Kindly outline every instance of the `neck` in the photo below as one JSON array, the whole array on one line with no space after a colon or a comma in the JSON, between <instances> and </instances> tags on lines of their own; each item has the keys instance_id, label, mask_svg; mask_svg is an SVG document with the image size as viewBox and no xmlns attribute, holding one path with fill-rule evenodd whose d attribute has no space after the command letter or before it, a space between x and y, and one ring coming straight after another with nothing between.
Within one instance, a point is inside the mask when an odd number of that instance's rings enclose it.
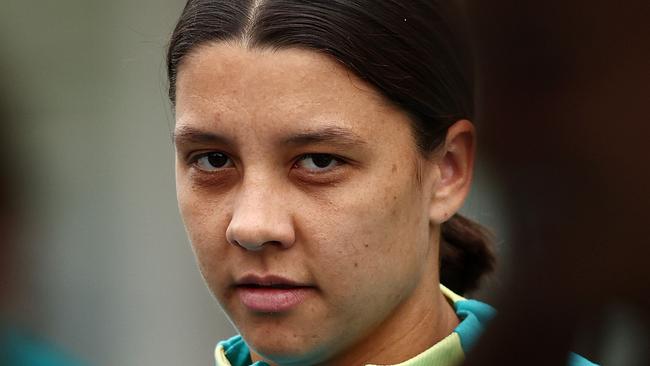
<instances>
[{"instance_id":1,"label":"neck","mask_svg":"<svg viewBox=\"0 0 650 366\"><path fill-rule=\"evenodd\" d=\"M399 306L390 318L389 318L359 343L353 346L354 351L342 355L336 359L327 362L328 365L396 364L403 362L416 356L428 349L449 335L458 324L458 320L454 310L440 291L437 281L429 281L433 285L425 289L422 285L415 291L422 291L424 296L415 295Z\"/></svg>"}]
</instances>

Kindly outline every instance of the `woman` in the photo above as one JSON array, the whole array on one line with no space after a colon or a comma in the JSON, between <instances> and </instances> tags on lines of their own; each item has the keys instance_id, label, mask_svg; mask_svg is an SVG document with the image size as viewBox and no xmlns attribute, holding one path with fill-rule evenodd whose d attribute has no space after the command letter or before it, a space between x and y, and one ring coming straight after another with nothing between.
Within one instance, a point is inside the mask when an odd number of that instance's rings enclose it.
<instances>
[{"instance_id":1,"label":"woman","mask_svg":"<svg viewBox=\"0 0 650 366\"><path fill-rule=\"evenodd\" d=\"M270 364L275 365L361 365L365 364L448 365L459 363L493 312L490 306L455 295L476 288L482 275L491 270L494 261L485 231L478 225L456 214L468 193L474 162L475 131L471 121L471 88L461 69L462 54L443 15L449 11L430 1L269 0L265 1L189 0L171 39L168 56L170 97L176 108L175 138L178 203L203 276L211 290L241 335L218 344L215 354L218 365Z\"/></svg>"}]
</instances>

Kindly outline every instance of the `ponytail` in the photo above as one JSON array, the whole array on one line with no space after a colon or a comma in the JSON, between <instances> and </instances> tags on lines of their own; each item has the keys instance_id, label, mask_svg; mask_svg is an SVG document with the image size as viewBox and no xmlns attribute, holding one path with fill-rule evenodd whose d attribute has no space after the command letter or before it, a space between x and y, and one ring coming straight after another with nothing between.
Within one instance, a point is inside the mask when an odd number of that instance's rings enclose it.
<instances>
[{"instance_id":1,"label":"ponytail","mask_svg":"<svg viewBox=\"0 0 650 366\"><path fill-rule=\"evenodd\" d=\"M462 294L477 289L483 276L493 271L495 264L495 258L492 248L493 239L491 233L484 227L456 213L456 215L442 225L441 231L440 254L440 282L456 293Z\"/></svg>"}]
</instances>

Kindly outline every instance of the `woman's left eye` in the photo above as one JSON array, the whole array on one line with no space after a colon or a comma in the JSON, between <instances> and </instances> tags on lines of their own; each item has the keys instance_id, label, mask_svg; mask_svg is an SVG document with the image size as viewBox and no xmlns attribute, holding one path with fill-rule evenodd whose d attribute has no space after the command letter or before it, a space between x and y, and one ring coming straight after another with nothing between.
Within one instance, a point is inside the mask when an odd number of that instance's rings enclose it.
<instances>
[{"instance_id":1,"label":"woman's left eye","mask_svg":"<svg viewBox=\"0 0 650 366\"><path fill-rule=\"evenodd\" d=\"M331 170L338 166L342 164L341 159L329 154L320 154L308 154L304 155L296 162L295 166L314 172L323 172Z\"/></svg>"}]
</instances>

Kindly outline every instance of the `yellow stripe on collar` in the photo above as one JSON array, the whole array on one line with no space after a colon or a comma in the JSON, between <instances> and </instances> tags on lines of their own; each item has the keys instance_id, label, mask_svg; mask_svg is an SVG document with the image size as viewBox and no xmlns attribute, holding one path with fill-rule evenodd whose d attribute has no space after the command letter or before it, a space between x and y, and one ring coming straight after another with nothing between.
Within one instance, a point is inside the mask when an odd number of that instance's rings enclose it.
<instances>
[{"instance_id":1,"label":"yellow stripe on collar","mask_svg":"<svg viewBox=\"0 0 650 366\"><path fill-rule=\"evenodd\" d=\"M219 344L215 349L214 356L215 356L216 364L218 366L231 366L231 364L227 357L224 349L222 345Z\"/></svg>"},{"instance_id":2,"label":"yellow stripe on collar","mask_svg":"<svg viewBox=\"0 0 650 366\"><path fill-rule=\"evenodd\" d=\"M461 347L460 338L457 333L453 332L435 345L417 356L406 361L392 366L433 366L437 365L446 366L460 365L465 357L465 355ZM378 365L365 365L368 366L380 366Z\"/></svg>"},{"instance_id":3,"label":"yellow stripe on collar","mask_svg":"<svg viewBox=\"0 0 650 366\"><path fill-rule=\"evenodd\" d=\"M440 289L444 296L448 299L455 303L459 301L463 301L467 299L455 293L451 290L444 286L445 285L440 284Z\"/></svg>"}]
</instances>

